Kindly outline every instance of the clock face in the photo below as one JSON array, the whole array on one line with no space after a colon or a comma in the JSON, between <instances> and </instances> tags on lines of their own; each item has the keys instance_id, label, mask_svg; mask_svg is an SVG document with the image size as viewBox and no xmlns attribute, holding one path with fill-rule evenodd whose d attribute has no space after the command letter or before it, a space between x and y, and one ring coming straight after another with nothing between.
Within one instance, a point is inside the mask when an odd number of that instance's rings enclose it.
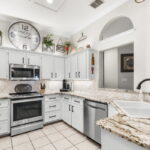
<instances>
[{"instance_id":1,"label":"clock face","mask_svg":"<svg viewBox=\"0 0 150 150\"><path fill-rule=\"evenodd\" d=\"M16 48L24 50L34 50L39 46L40 42L40 35L36 28L31 25L31 24L24 22L17 22L13 24L12 24L9 29L8 32L8 36L10 41Z\"/></svg>"}]
</instances>

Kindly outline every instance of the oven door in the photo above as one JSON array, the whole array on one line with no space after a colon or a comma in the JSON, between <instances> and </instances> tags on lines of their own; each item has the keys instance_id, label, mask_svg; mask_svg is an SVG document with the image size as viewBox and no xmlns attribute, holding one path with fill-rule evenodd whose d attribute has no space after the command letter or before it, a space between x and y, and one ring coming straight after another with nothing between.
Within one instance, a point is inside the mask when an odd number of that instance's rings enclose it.
<instances>
[{"instance_id":1,"label":"oven door","mask_svg":"<svg viewBox=\"0 0 150 150\"><path fill-rule=\"evenodd\" d=\"M11 102L11 125L12 127L20 125L29 123L37 121L43 120L43 98L32 98L34 99L29 99L15 100L17 101L13 100Z\"/></svg>"}]
</instances>

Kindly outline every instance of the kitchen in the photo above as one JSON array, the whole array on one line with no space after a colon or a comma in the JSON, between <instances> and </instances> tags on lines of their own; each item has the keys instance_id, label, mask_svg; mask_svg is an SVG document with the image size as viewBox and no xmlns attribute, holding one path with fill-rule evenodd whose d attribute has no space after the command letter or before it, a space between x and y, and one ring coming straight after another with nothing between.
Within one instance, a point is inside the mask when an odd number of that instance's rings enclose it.
<instances>
[{"instance_id":1,"label":"kitchen","mask_svg":"<svg viewBox=\"0 0 150 150\"><path fill-rule=\"evenodd\" d=\"M26 1L22 0L6 0L0 2L0 89L0 150L66 150L100 150L120 149L127 150L150 150L150 144L149 128L150 124L149 118L150 114L149 77L150 72L149 65L149 52L150 44L148 40L150 37L149 21L150 10L150 2L147 0L107 0L103 1L99 0L76 1L58 0L30 0Z\"/></svg>"}]
</instances>

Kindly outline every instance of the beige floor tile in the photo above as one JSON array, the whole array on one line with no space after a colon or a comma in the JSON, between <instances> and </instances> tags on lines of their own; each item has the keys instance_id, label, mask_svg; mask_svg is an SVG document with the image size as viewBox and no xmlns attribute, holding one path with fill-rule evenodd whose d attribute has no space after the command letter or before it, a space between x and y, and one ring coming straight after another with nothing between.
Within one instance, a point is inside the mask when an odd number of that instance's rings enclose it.
<instances>
[{"instance_id":1,"label":"beige floor tile","mask_svg":"<svg viewBox=\"0 0 150 150\"><path fill-rule=\"evenodd\" d=\"M86 140L87 138L81 134L78 133L78 134L73 135L69 137L66 138L71 142L71 143L75 145L80 143Z\"/></svg>"},{"instance_id":2,"label":"beige floor tile","mask_svg":"<svg viewBox=\"0 0 150 150\"><path fill-rule=\"evenodd\" d=\"M58 150L64 150L73 146L67 139L62 139L64 140L60 140L54 143L53 143L57 149Z\"/></svg>"},{"instance_id":3,"label":"beige floor tile","mask_svg":"<svg viewBox=\"0 0 150 150\"><path fill-rule=\"evenodd\" d=\"M26 134L22 134L17 136L12 137L12 142L13 146L19 145L30 141L28 135Z\"/></svg>"},{"instance_id":4,"label":"beige floor tile","mask_svg":"<svg viewBox=\"0 0 150 150\"><path fill-rule=\"evenodd\" d=\"M34 146L34 148L39 148L46 145L50 144L50 143L47 137L41 137L37 139L32 141L32 142Z\"/></svg>"},{"instance_id":5,"label":"beige floor tile","mask_svg":"<svg viewBox=\"0 0 150 150\"><path fill-rule=\"evenodd\" d=\"M43 133L47 135L59 132L51 125L52 126L47 126L42 129Z\"/></svg>"},{"instance_id":6,"label":"beige floor tile","mask_svg":"<svg viewBox=\"0 0 150 150\"><path fill-rule=\"evenodd\" d=\"M34 149L31 143L29 142L19 145L16 146L12 149L15 150L34 150Z\"/></svg>"},{"instance_id":7,"label":"beige floor tile","mask_svg":"<svg viewBox=\"0 0 150 150\"><path fill-rule=\"evenodd\" d=\"M29 132L28 135L31 140L33 140L37 139L41 137L44 137L45 136L43 132L41 131L43 130L34 130L36 131Z\"/></svg>"},{"instance_id":8,"label":"beige floor tile","mask_svg":"<svg viewBox=\"0 0 150 150\"><path fill-rule=\"evenodd\" d=\"M12 146L11 142L11 138L9 137L3 137L5 138L0 138L0 148L2 149L11 148Z\"/></svg>"},{"instance_id":9,"label":"beige floor tile","mask_svg":"<svg viewBox=\"0 0 150 150\"><path fill-rule=\"evenodd\" d=\"M48 134L48 138L49 138L51 142L56 142L57 141L65 138L63 135L58 132L58 133L53 134L49 135Z\"/></svg>"},{"instance_id":10,"label":"beige floor tile","mask_svg":"<svg viewBox=\"0 0 150 150\"><path fill-rule=\"evenodd\" d=\"M68 150L79 150L75 147L70 147L72 148L65 149Z\"/></svg>"},{"instance_id":11,"label":"beige floor tile","mask_svg":"<svg viewBox=\"0 0 150 150\"><path fill-rule=\"evenodd\" d=\"M72 128L68 128L68 129L60 131L65 137L68 137L78 133L77 131Z\"/></svg>"},{"instance_id":12,"label":"beige floor tile","mask_svg":"<svg viewBox=\"0 0 150 150\"><path fill-rule=\"evenodd\" d=\"M64 125L66 123L62 122L58 122L51 125L56 126Z\"/></svg>"},{"instance_id":13,"label":"beige floor tile","mask_svg":"<svg viewBox=\"0 0 150 150\"><path fill-rule=\"evenodd\" d=\"M51 144L49 144L47 145L37 149L35 150L56 150L54 146Z\"/></svg>"},{"instance_id":14,"label":"beige floor tile","mask_svg":"<svg viewBox=\"0 0 150 150\"><path fill-rule=\"evenodd\" d=\"M85 141L81 143L76 145L76 147L80 150L97 150L98 149L98 145L88 140Z\"/></svg>"},{"instance_id":15,"label":"beige floor tile","mask_svg":"<svg viewBox=\"0 0 150 150\"><path fill-rule=\"evenodd\" d=\"M56 130L60 131L71 128L67 125L63 123L58 125L52 125L54 126Z\"/></svg>"}]
</instances>

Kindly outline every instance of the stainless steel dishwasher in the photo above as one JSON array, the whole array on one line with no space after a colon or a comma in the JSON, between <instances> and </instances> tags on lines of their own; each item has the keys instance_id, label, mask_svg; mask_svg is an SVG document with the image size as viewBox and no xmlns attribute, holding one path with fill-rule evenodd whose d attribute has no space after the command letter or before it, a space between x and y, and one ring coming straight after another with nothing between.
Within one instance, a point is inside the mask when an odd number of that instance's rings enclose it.
<instances>
[{"instance_id":1,"label":"stainless steel dishwasher","mask_svg":"<svg viewBox=\"0 0 150 150\"><path fill-rule=\"evenodd\" d=\"M99 128L96 124L96 121L107 117L108 115L108 105L103 103L90 101L91 100L85 100L84 105L84 134L98 143L101 144L101 131L100 126Z\"/></svg>"}]
</instances>

